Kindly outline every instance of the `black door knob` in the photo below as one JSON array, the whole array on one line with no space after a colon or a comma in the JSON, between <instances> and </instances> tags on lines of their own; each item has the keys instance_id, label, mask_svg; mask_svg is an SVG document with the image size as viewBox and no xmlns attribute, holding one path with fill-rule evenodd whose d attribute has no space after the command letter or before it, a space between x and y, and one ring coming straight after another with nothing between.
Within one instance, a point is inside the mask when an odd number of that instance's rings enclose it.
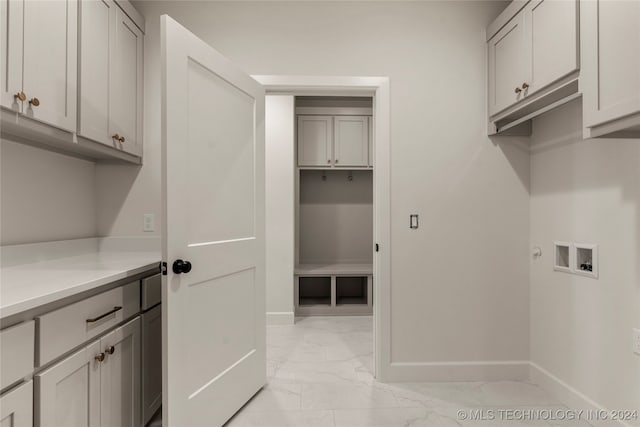
<instances>
[{"instance_id":1,"label":"black door knob","mask_svg":"<svg viewBox=\"0 0 640 427\"><path fill-rule=\"evenodd\" d=\"M172 264L172 269L175 274L189 273L191 271L192 267L191 263L188 261L183 261L182 259L178 259Z\"/></svg>"}]
</instances>

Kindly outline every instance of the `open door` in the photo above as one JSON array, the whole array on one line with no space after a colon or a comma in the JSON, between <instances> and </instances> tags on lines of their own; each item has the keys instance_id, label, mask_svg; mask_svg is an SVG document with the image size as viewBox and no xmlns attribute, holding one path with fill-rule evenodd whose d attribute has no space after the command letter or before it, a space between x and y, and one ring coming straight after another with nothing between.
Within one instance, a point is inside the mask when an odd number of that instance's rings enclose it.
<instances>
[{"instance_id":1,"label":"open door","mask_svg":"<svg viewBox=\"0 0 640 427\"><path fill-rule=\"evenodd\" d=\"M163 426L198 427L222 425L266 383L265 345L266 335L265 323L264 156L264 88L220 54L167 15L161 17L162 50L163 260L168 264L163 283Z\"/></svg>"}]
</instances>

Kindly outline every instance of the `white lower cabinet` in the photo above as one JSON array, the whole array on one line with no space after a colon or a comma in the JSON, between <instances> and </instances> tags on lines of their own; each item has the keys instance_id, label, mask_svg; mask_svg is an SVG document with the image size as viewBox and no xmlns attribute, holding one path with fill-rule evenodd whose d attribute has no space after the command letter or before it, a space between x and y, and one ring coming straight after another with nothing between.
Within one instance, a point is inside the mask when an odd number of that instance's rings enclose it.
<instances>
[{"instance_id":1,"label":"white lower cabinet","mask_svg":"<svg viewBox=\"0 0 640 427\"><path fill-rule=\"evenodd\" d=\"M100 352L100 340L92 343L48 369L35 376L36 390L36 426L98 427L100 423L100 362L96 359Z\"/></svg>"},{"instance_id":2,"label":"white lower cabinet","mask_svg":"<svg viewBox=\"0 0 640 427\"><path fill-rule=\"evenodd\" d=\"M28 382L0 396L0 427L33 427L33 381Z\"/></svg>"},{"instance_id":3,"label":"white lower cabinet","mask_svg":"<svg viewBox=\"0 0 640 427\"><path fill-rule=\"evenodd\" d=\"M147 423L160 407L162 402L162 332L161 305L158 305L142 315L143 342L142 355L142 398L143 424Z\"/></svg>"},{"instance_id":4,"label":"white lower cabinet","mask_svg":"<svg viewBox=\"0 0 640 427\"><path fill-rule=\"evenodd\" d=\"M140 419L140 317L131 321L92 343L48 369L35 376L36 390L36 426L77 427L109 427L113 426L130 427L139 427Z\"/></svg>"}]
</instances>

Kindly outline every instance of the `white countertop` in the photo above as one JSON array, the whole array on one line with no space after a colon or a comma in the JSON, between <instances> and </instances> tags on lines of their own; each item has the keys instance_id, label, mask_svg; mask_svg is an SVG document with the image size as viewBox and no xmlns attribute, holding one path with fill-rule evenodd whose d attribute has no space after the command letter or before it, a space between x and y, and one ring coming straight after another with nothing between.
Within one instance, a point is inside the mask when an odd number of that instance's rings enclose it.
<instances>
[{"instance_id":1,"label":"white countertop","mask_svg":"<svg viewBox=\"0 0 640 427\"><path fill-rule=\"evenodd\" d=\"M96 251L92 252L60 258L7 266L0 268L0 319L19 313L83 292L147 271L158 266L161 258L159 252L135 251L131 252L119 251L111 251L105 252Z\"/></svg>"}]
</instances>

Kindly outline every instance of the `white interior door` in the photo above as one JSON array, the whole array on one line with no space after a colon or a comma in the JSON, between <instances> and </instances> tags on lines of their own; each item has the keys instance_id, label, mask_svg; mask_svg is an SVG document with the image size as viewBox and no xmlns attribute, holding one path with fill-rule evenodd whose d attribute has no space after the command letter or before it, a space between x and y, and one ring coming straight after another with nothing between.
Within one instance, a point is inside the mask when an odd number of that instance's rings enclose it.
<instances>
[{"instance_id":1,"label":"white interior door","mask_svg":"<svg viewBox=\"0 0 640 427\"><path fill-rule=\"evenodd\" d=\"M163 281L163 382L163 422L165 426L219 426L229 418L266 383L265 340L264 141L264 88L220 54L169 17L162 16L163 81L162 122L164 220L163 258L169 265Z\"/></svg>"}]
</instances>

